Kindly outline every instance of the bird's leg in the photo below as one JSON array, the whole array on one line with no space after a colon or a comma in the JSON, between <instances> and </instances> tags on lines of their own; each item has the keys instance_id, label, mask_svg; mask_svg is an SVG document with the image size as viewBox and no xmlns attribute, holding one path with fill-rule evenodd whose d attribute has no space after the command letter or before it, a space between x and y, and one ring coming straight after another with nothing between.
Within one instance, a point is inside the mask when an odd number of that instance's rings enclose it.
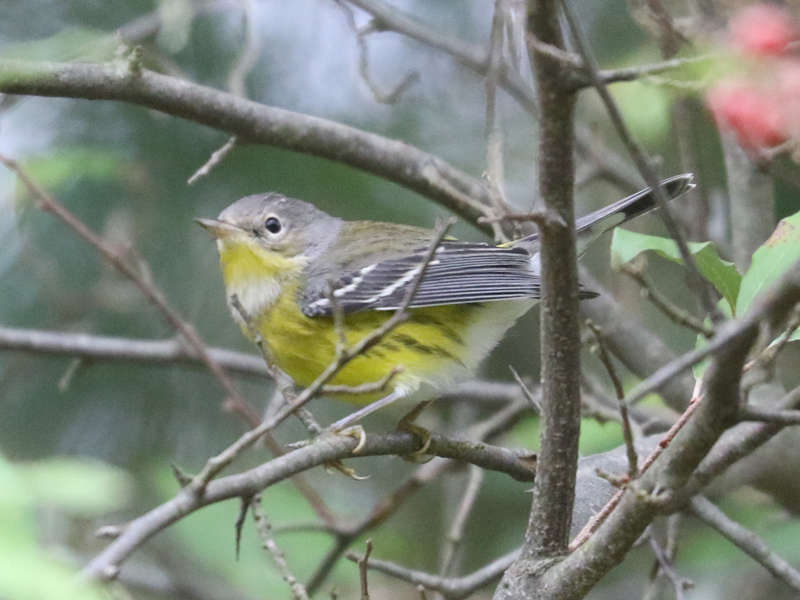
<instances>
[{"instance_id":1,"label":"bird's leg","mask_svg":"<svg viewBox=\"0 0 800 600\"><path fill-rule=\"evenodd\" d=\"M421 447L408 455L403 456L404 460L417 463L424 463L430 461L433 456L426 454L431 442L431 435L430 431L414 423L415 419L433 402L433 399L427 399L420 402L398 422L397 429L401 431L407 431L419 439L421 443Z\"/></svg>"},{"instance_id":2,"label":"bird's leg","mask_svg":"<svg viewBox=\"0 0 800 600\"><path fill-rule=\"evenodd\" d=\"M393 390L391 393L382 398L373 402L337 421L326 428L326 431L340 435L345 435L356 438L358 442L357 446L353 449L353 454L357 454L363 447L366 441L366 435L362 426L356 424L362 419L401 398L403 394Z\"/></svg>"}]
</instances>

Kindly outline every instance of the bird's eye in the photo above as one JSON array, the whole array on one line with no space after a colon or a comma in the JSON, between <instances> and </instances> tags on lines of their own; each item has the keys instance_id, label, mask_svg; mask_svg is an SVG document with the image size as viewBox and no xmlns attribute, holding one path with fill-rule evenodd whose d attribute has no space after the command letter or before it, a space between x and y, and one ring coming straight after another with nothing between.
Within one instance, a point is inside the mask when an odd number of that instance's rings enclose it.
<instances>
[{"instance_id":1,"label":"bird's eye","mask_svg":"<svg viewBox=\"0 0 800 600\"><path fill-rule=\"evenodd\" d=\"M280 232L282 228L281 221L280 223L279 219L273 216L268 217L264 224L266 230L272 234L276 234Z\"/></svg>"}]
</instances>

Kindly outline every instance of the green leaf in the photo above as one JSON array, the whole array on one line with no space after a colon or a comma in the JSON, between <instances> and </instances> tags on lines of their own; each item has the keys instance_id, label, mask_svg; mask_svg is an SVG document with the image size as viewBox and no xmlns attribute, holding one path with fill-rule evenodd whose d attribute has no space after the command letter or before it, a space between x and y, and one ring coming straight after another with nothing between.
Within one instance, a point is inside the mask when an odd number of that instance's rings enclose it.
<instances>
[{"instance_id":1,"label":"green leaf","mask_svg":"<svg viewBox=\"0 0 800 600\"><path fill-rule=\"evenodd\" d=\"M720 258L712 242L690 242L688 246L700 272L717 290L733 309L736 305L742 278L732 263ZM679 263L683 262L677 245L672 239L663 237L643 234L618 228L614 232L611 247L612 265L616 268L633 260L642 252L652 251L671 261Z\"/></svg>"},{"instance_id":2,"label":"green leaf","mask_svg":"<svg viewBox=\"0 0 800 600\"><path fill-rule=\"evenodd\" d=\"M770 288L774 282L794 264L800 259L800 212L780 221L776 229L767 241L754 253L750 268L743 277L739 296L737 300L736 314L744 314L758 296Z\"/></svg>"}]
</instances>

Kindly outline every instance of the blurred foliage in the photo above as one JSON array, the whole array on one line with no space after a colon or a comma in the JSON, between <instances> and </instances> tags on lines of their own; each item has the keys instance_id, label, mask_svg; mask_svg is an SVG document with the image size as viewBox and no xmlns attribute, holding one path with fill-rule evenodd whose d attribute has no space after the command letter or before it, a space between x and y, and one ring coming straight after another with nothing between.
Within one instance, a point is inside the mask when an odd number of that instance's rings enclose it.
<instances>
[{"instance_id":1,"label":"blurred foliage","mask_svg":"<svg viewBox=\"0 0 800 600\"><path fill-rule=\"evenodd\" d=\"M132 481L117 469L94 461L66 458L54 458L28 463L15 464L0 456L0 522L0 555L3 559L0 569L0 597L17 600L59 600L69 597L84 600L98 600L108 597L101 589L76 582L75 569L80 563L77 556L66 555L59 558L41 543L43 511L58 511L65 520L87 519L125 506L125 498Z\"/></svg>"},{"instance_id":2,"label":"blurred foliage","mask_svg":"<svg viewBox=\"0 0 800 600\"><path fill-rule=\"evenodd\" d=\"M241 195L273 189L306 199L337 216L431 225L444 209L390 182L326 160L259 146L239 146L208 176L189 188L185 181L227 139L223 133L139 107L110 102L13 97L2 101L0 151L24 162L31 175L93 229L119 247L135 249L171 302L212 345L252 351L228 316L213 243L190 219L214 215ZM242 432L244 425L222 409L223 389L201 368L100 362L73 364L71 359L2 351L0 355L0 449L7 458L0 462L0 597L15 600L62 597L74 570L103 545L89 536L98 525L122 522L173 496L177 489L168 466L173 461L192 471ZM339 8L331 0L297 0L291 3L255 2L254 14L262 50L246 81L253 100L337 120L417 145L479 176L485 169L484 82L445 56L392 33L369 35L371 69L380 85L389 87L411 69L422 77L394 106L376 103L358 76L356 43ZM114 30L140 28L146 66L222 89L244 41L244 20L237 2L209 11L188 0L35 0L5 3L0 28L0 57L58 60L112 60L120 46ZM135 288L50 215L41 212L12 176L0 171L0 324L151 339L174 334ZM235 561L233 526L239 505L230 501L198 512L149 542L122 571L137 598L182 598L190 579L215 598L287 597L286 588L247 522L240 559ZM465 482L463 471L423 488L371 536L376 557L435 572L438 568L438 542L444 538ZM517 546L530 503L529 486L489 472L470 518L458 566L465 573ZM614 85L613 92L636 136L661 157L665 175L682 170L672 134L674 88L652 82ZM306 477L344 521L357 521L416 468L392 457L350 461L371 479L357 483L316 469ZM628 15L625 1L578 3L600 62L610 67L658 60L653 43ZM280 530L282 525L315 522L315 514L291 484L284 483L264 493L264 506L278 542L301 580L306 580L332 543L328 534ZM498 99L505 138L507 189L511 201L523 211L534 201L536 126L502 93ZM751 563L707 529L690 524L682 541L679 568L719 583L701 597L726 598L725 577ZM405 0L394 4L443 31L483 45L488 37L492 3L480 0L452 3ZM606 239L590 249L585 263L623 299L622 312L643 321L676 350L690 349L695 340L637 297L639 291L610 272ZM509 381L508 363L527 376L538 373L537 314L530 314L513 329L483 369L486 377ZM753 527L788 558L799 558L791 540L796 528L774 504L742 495L724 509ZM693 125L703 184L718 194L725 178L717 139L706 115L697 110ZM651 554L638 550L592 594L593 598L639 597L644 584ZM580 451L589 455L620 444L620 426L586 419ZM652 261L648 273L675 302L686 304L684 270L665 261ZM586 93L579 102L579 114L612 149L621 148L593 95ZM579 190L579 214L605 204L625 193L596 180ZM335 585L344 598L358 594L357 567L343 559L323 592ZM464 408L444 403L424 417L437 429L458 431ZM502 443L536 448L540 423L533 416L519 423ZM417 598L416 591L377 574L371 580L375 598ZM273 392L261 379L241 377L236 385L259 411ZM730 280L724 238L716 251L704 243L696 247L698 260L714 263L722 273L716 283ZM350 408L320 399L311 406L322 423L344 415ZM795 190L784 184L776 187L781 215L798 210ZM368 422L368 427L391 429L398 415L390 411ZM293 441L306 435L296 424L287 424L278 437ZM655 218L632 224L632 230L660 234ZM646 250L651 238L629 234L624 245ZM482 236L473 226L460 224L454 233L475 240ZM269 457L261 450L235 466L241 470ZM606 380L599 363L586 352L587 367ZM474 407L470 418L487 417L490 408ZM756 294L745 277L739 297ZM88 589L75 596L89 600L100 596ZM623 371L625 386L635 385L635 377ZM164 578L174 587L145 585ZM68 549L69 561L56 560ZM659 243L661 254L675 255Z\"/></svg>"}]
</instances>

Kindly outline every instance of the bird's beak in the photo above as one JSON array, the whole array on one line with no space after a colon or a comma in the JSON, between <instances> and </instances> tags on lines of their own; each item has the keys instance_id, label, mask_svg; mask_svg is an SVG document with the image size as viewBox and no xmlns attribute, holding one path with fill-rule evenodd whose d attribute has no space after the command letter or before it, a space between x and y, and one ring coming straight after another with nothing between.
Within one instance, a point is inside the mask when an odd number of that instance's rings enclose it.
<instances>
[{"instance_id":1,"label":"bird's beak","mask_svg":"<svg viewBox=\"0 0 800 600\"><path fill-rule=\"evenodd\" d=\"M202 227L214 237L218 239L223 239L232 235L240 230L239 228L227 222L214 219L201 218L197 218L193 220Z\"/></svg>"}]
</instances>

